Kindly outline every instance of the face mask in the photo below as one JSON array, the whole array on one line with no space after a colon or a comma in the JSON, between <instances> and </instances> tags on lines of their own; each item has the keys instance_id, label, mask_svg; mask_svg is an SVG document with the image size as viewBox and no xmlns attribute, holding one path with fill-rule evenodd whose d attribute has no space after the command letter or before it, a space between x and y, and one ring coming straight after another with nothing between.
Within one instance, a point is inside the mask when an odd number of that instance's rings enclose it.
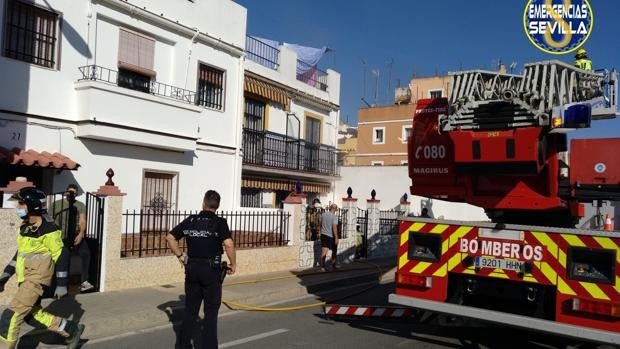
<instances>
[{"instance_id":1,"label":"face mask","mask_svg":"<svg viewBox=\"0 0 620 349\"><path fill-rule=\"evenodd\" d=\"M16 214L17 212L17 215L21 218L25 218L27 215L27 210L24 208L18 208Z\"/></svg>"}]
</instances>

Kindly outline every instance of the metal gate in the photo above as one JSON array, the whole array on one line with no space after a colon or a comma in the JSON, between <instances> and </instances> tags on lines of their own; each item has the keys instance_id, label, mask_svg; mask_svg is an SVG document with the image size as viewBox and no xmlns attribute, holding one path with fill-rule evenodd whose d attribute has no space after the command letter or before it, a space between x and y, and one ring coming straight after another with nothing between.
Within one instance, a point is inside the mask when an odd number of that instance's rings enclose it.
<instances>
[{"instance_id":1,"label":"metal gate","mask_svg":"<svg viewBox=\"0 0 620 349\"><path fill-rule=\"evenodd\" d=\"M86 197L86 210L87 228L85 234L85 240L88 245L91 255L89 275L89 282L94 285L96 291L100 291L101 277L101 268L103 261L102 251L103 239L105 197L101 197L87 192Z\"/></svg>"},{"instance_id":2,"label":"metal gate","mask_svg":"<svg viewBox=\"0 0 620 349\"><path fill-rule=\"evenodd\" d=\"M357 220L356 229L356 258L367 258L367 249L368 245L367 241L368 235L368 210L363 210L358 208Z\"/></svg>"}]
</instances>

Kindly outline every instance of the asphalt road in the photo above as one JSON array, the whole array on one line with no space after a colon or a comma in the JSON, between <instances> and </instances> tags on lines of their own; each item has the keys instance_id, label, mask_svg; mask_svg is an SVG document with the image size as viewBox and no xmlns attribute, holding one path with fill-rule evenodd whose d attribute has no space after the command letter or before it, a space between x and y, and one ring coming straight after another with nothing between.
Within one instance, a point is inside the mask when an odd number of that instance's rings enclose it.
<instances>
[{"instance_id":1,"label":"asphalt road","mask_svg":"<svg viewBox=\"0 0 620 349\"><path fill-rule=\"evenodd\" d=\"M561 338L508 328L496 327L480 323L447 323L435 316L422 322L410 319L404 320L371 318L367 319L327 319L323 317L321 307L287 312L238 312L225 314L219 318L219 336L220 348L251 349L298 348L358 348L362 349L393 348L430 348L434 349L445 348L565 348L574 341ZM146 349L174 348L176 339L175 328L169 325L144 331L87 341L81 347L91 349L118 348ZM393 289L392 283L372 289L368 292L339 302L345 304L387 304L387 296ZM313 299L305 299L277 306L286 306L310 303ZM55 348L58 346L39 345L39 348Z\"/></svg>"}]
</instances>

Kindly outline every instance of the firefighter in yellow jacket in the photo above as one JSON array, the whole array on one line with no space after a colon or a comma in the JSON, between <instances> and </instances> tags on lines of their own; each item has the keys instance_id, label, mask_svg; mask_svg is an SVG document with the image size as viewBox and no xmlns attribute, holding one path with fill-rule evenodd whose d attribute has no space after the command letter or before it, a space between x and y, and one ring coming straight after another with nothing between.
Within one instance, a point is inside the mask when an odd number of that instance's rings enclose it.
<instances>
[{"instance_id":1,"label":"firefighter in yellow jacket","mask_svg":"<svg viewBox=\"0 0 620 349\"><path fill-rule=\"evenodd\" d=\"M6 283L13 274L17 276L18 291L6 310L0 316L0 343L4 342L8 348L15 348L19 336L20 328L27 316L31 317L37 323L65 338L68 348L77 348L84 326L63 318L52 315L42 310L40 303L44 288L51 285L54 271L57 277L56 297L61 297L67 294L68 274L67 270L59 270L55 267L59 259L67 258L66 251L63 247L60 229L55 224L44 219L46 195L42 191L32 187L22 189L11 198L17 201L17 213L23 220L17 235L17 252L0 277L0 292L2 292Z\"/></svg>"}]
</instances>

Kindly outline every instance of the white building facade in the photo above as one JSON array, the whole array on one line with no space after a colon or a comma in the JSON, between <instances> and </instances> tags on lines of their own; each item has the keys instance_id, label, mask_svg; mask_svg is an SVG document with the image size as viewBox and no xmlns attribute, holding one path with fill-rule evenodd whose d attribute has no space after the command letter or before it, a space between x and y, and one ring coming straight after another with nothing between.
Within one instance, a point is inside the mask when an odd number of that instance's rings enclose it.
<instances>
[{"instance_id":1,"label":"white building facade","mask_svg":"<svg viewBox=\"0 0 620 349\"><path fill-rule=\"evenodd\" d=\"M311 65L301 60L297 53L286 44L281 45L272 41L250 36L246 37L246 56L244 86L244 101L242 143L243 153L241 207L280 207L282 202L295 187L308 196L308 203L318 199L324 204L332 201L335 182L339 176L336 153L340 103L340 74L332 69L319 70L317 62Z\"/></svg>"},{"instance_id":2,"label":"white building facade","mask_svg":"<svg viewBox=\"0 0 620 349\"><path fill-rule=\"evenodd\" d=\"M124 209L161 209L174 210L199 209L205 189L216 189L222 196L221 209L229 210L240 206L242 159L242 117L244 110L244 51L246 35L246 9L229 0L176 1L156 0L79 0L1 0L0 20L3 30L0 60L0 188L18 177L25 177L48 192L60 192L70 183L76 183L84 191L94 191L107 180L105 174L109 167L115 171L114 181L126 195ZM71 170L73 162L82 165L76 170Z\"/></svg>"}]
</instances>

